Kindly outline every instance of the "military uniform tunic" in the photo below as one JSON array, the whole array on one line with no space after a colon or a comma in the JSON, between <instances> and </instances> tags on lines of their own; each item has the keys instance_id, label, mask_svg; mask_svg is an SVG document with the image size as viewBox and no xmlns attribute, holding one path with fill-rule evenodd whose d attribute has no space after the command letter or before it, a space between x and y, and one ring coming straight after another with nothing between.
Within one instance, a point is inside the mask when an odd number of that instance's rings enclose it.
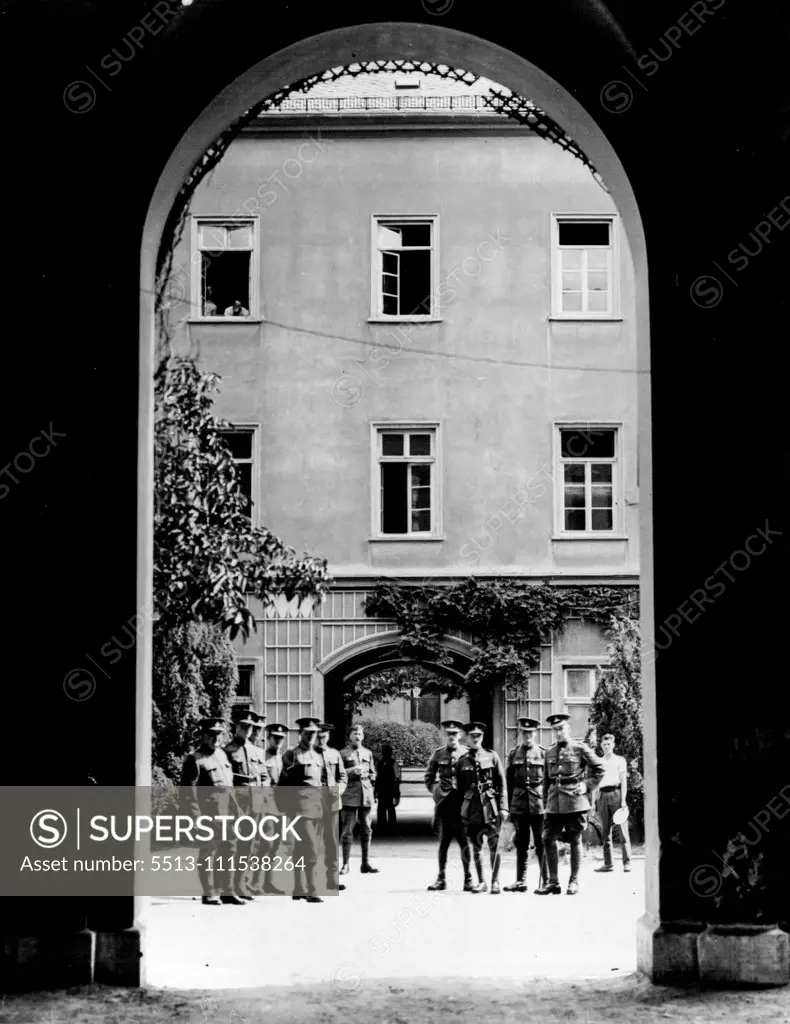
<instances>
[{"instance_id":1,"label":"military uniform tunic","mask_svg":"<svg viewBox=\"0 0 790 1024\"><path fill-rule=\"evenodd\" d=\"M588 796L604 773L604 767L601 761L585 743L569 739L565 744L555 743L546 751L546 772L544 780L544 795L547 815L570 814L589 811L591 807Z\"/></svg>"},{"instance_id":2,"label":"military uniform tunic","mask_svg":"<svg viewBox=\"0 0 790 1024\"><path fill-rule=\"evenodd\" d=\"M461 800L456 772L457 763L469 749L460 743L456 749L450 750L446 745L434 751L427 767L424 778L426 787L432 794L435 806L436 815L440 817L446 815L454 816L460 814Z\"/></svg>"},{"instance_id":3,"label":"military uniform tunic","mask_svg":"<svg viewBox=\"0 0 790 1024\"><path fill-rule=\"evenodd\" d=\"M484 825L493 824L508 808L508 801L506 779L501 759L495 751L482 748L477 750L468 750L458 761L456 768L459 789L462 796L461 815L463 822Z\"/></svg>"},{"instance_id":4,"label":"military uniform tunic","mask_svg":"<svg viewBox=\"0 0 790 1024\"><path fill-rule=\"evenodd\" d=\"M508 753L506 772L511 816L520 815L538 816L544 814L544 803L543 794L546 751L544 747L536 744L528 748L519 744Z\"/></svg>"},{"instance_id":5,"label":"military uniform tunic","mask_svg":"<svg viewBox=\"0 0 790 1024\"><path fill-rule=\"evenodd\" d=\"M219 747L211 751L197 750L186 756L182 769L180 784L185 805L184 811L196 819L201 814L212 817L239 813L233 786L233 770L223 749ZM214 899L221 893L231 893L234 887L235 872L229 869L231 858L236 856L237 845L235 840L223 840L218 837L200 846L198 854L198 873L205 898Z\"/></svg>"}]
</instances>

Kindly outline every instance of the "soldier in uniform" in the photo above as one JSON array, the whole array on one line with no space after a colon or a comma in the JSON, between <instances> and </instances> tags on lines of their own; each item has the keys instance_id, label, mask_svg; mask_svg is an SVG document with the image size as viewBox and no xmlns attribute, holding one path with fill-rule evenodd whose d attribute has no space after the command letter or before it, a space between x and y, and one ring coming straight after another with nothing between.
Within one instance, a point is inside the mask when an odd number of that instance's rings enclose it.
<instances>
[{"instance_id":1,"label":"soldier in uniform","mask_svg":"<svg viewBox=\"0 0 790 1024\"><path fill-rule=\"evenodd\" d=\"M283 757L288 730L286 726L278 723L265 726L266 737L265 746L261 750L262 758L271 787L277 786L282 772ZM285 895L283 891L274 885L272 878L273 866L266 870L262 865L254 876L251 891L257 894ZM257 854L261 858L268 857L271 865L281 845L281 838L270 841L259 841ZM265 715L258 718L265 722ZM276 807L270 812L276 814Z\"/></svg>"},{"instance_id":2,"label":"soldier in uniform","mask_svg":"<svg viewBox=\"0 0 790 1024\"><path fill-rule=\"evenodd\" d=\"M528 892L526 873L531 830L537 860L540 866L540 886L546 883L544 848L542 835L544 823L543 791L545 767L545 748L536 743L535 732L540 723L535 719L523 717L518 719L519 733L519 742L508 754L506 772L510 819L514 826L514 843L516 850L516 880L513 884L504 886L506 892Z\"/></svg>"},{"instance_id":3,"label":"soldier in uniform","mask_svg":"<svg viewBox=\"0 0 790 1024\"><path fill-rule=\"evenodd\" d=\"M338 869L339 826L340 810L342 803L342 796L347 786L348 776L340 752L335 748L329 746L329 737L334 728L331 723L321 722L315 748L323 757L322 785L326 787L338 787L338 806L326 807L319 831L319 835L323 842L326 857L327 887L343 891L347 887L337 881Z\"/></svg>"},{"instance_id":4,"label":"soldier in uniform","mask_svg":"<svg viewBox=\"0 0 790 1024\"><path fill-rule=\"evenodd\" d=\"M296 725L299 735L299 743L284 753L278 786L299 787L300 791L298 802L300 815L299 830L304 837L301 843L294 845L294 863L304 857L305 869L294 868L294 885L292 899L297 900L303 899L310 903L322 903L322 898L318 895L316 881L317 873L318 826L323 814L323 803L319 793L314 801L310 799L310 790L320 791L323 765L323 756L314 748L321 720L313 717L304 717L297 720Z\"/></svg>"},{"instance_id":5,"label":"soldier in uniform","mask_svg":"<svg viewBox=\"0 0 790 1024\"><path fill-rule=\"evenodd\" d=\"M358 819L360 825L361 873L377 873L378 869L370 865L370 848L372 832L371 821L374 798L374 786L376 779L376 771L372 752L363 746L364 731L361 725L353 725L349 731L349 744L341 753L348 780L342 799L341 819L342 823L341 839L343 863L339 873L348 874L354 826Z\"/></svg>"},{"instance_id":6,"label":"soldier in uniform","mask_svg":"<svg viewBox=\"0 0 790 1024\"><path fill-rule=\"evenodd\" d=\"M268 772L260 754L260 748L254 745L249 738L256 721L248 712L236 721L236 729L234 737L224 749L233 770L233 783L237 790L237 801L241 814L256 818L256 803L261 803L259 798L256 802L253 791L262 786L270 786ZM236 872L236 895L245 900L252 900L256 896L248 889L249 877L247 872ZM238 840L238 856L240 862L244 857L249 861L256 849L255 837L248 840Z\"/></svg>"},{"instance_id":7,"label":"soldier in uniform","mask_svg":"<svg viewBox=\"0 0 790 1024\"><path fill-rule=\"evenodd\" d=\"M219 718L205 718L200 725L200 739L196 750L186 756L182 769L180 784L182 789L183 811L194 819L201 815L214 816L238 813L233 782L232 768L219 742L225 726ZM231 904L242 905L246 902L234 892L234 872L230 866L230 858L236 856L236 841L215 839L198 848L198 873L203 891L202 904L209 905Z\"/></svg>"},{"instance_id":8,"label":"soldier in uniform","mask_svg":"<svg viewBox=\"0 0 790 1024\"><path fill-rule=\"evenodd\" d=\"M472 891L473 887L471 872L471 852L461 820L461 800L456 772L456 765L460 757L469 749L458 741L463 727L459 721L447 720L442 723L447 743L433 752L425 773L424 780L427 788L433 797L435 809L435 822L438 828L439 839L438 856L438 873L436 881L426 888L431 891L442 891L446 889L446 867L449 848L453 838L457 841L461 851L464 875L464 891Z\"/></svg>"},{"instance_id":9,"label":"soldier in uniform","mask_svg":"<svg viewBox=\"0 0 790 1024\"><path fill-rule=\"evenodd\" d=\"M594 793L604 772L604 767L601 761L585 743L571 739L568 713L548 715L547 723L554 728L556 742L546 751L546 769L544 777L544 797L546 813L543 836L549 879L534 892L541 895L562 893L558 878L558 840L565 835L570 844L571 872L566 894L574 896L578 891L578 876L583 854L582 836L591 807L589 796Z\"/></svg>"},{"instance_id":10,"label":"soldier in uniform","mask_svg":"<svg viewBox=\"0 0 790 1024\"><path fill-rule=\"evenodd\" d=\"M467 838L472 847L478 882L470 891L480 893L489 891L484 879L482 856L482 841L487 838L491 863L491 894L500 894L499 874L500 860L498 846L500 829L508 814L508 797L505 771L499 755L492 749L482 747L482 743L487 727L483 722L471 722L465 728L470 746L466 753L459 758L456 767L459 790L462 796L461 817Z\"/></svg>"}]
</instances>

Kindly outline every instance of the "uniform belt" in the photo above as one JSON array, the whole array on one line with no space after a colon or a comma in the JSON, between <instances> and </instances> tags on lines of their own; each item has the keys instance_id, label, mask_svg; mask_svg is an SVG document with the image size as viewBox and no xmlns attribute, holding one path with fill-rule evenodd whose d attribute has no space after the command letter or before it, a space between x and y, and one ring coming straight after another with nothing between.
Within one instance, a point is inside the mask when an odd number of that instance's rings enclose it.
<instances>
[{"instance_id":1,"label":"uniform belt","mask_svg":"<svg viewBox=\"0 0 790 1024\"><path fill-rule=\"evenodd\" d=\"M557 784L562 785L573 785L578 784L581 780L575 778L569 777L564 777L554 776L550 781Z\"/></svg>"},{"instance_id":2,"label":"uniform belt","mask_svg":"<svg viewBox=\"0 0 790 1024\"><path fill-rule=\"evenodd\" d=\"M621 789L621 786L619 784L611 786L601 786L600 789L601 792L606 792L613 791Z\"/></svg>"}]
</instances>

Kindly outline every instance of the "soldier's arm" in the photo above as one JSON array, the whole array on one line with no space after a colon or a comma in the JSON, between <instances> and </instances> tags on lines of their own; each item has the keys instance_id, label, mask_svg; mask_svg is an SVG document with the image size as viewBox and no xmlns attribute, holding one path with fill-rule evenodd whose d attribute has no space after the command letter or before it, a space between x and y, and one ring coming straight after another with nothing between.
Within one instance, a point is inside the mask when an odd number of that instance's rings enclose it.
<instances>
[{"instance_id":1,"label":"soldier's arm","mask_svg":"<svg viewBox=\"0 0 790 1024\"><path fill-rule=\"evenodd\" d=\"M370 771L370 782L375 786L376 781L377 777L377 771L375 765L375 761L371 752Z\"/></svg>"},{"instance_id":2,"label":"soldier's arm","mask_svg":"<svg viewBox=\"0 0 790 1024\"><path fill-rule=\"evenodd\" d=\"M200 811L196 787L199 776L199 771L196 758L193 754L189 754L183 763L180 781L182 810L193 817L199 816Z\"/></svg>"},{"instance_id":3,"label":"soldier's arm","mask_svg":"<svg viewBox=\"0 0 790 1024\"><path fill-rule=\"evenodd\" d=\"M282 786L286 786L290 784L289 779L289 774L292 769L295 762L295 758L292 750L286 750L282 757L282 768L278 782L278 785Z\"/></svg>"},{"instance_id":4,"label":"soldier's arm","mask_svg":"<svg viewBox=\"0 0 790 1024\"><path fill-rule=\"evenodd\" d=\"M338 792L341 797L346 790L348 785L348 773L342 755L338 754Z\"/></svg>"},{"instance_id":5,"label":"soldier's arm","mask_svg":"<svg viewBox=\"0 0 790 1024\"><path fill-rule=\"evenodd\" d=\"M515 768L513 762L514 754L514 750L511 750L508 754L507 758L506 779L506 786L508 805L509 806L512 802L514 787Z\"/></svg>"},{"instance_id":6,"label":"soldier's arm","mask_svg":"<svg viewBox=\"0 0 790 1024\"><path fill-rule=\"evenodd\" d=\"M438 769L438 764L435 753L431 757L425 772L424 779L425 784L429 792L433 792L433 787L435 783Z\"/></svg>"},{"instance_id":7,"label":"soldier's arm","mask_svg":"<svg viewBox=\"0 0 790 1024\"><path fill-rule=\"evenodd\" d=\"M509 798L507 780L502 760L498 754L494 751L495 773L495 784L500 796L500 811L503 815L508 812L510 802Z\"/></svg>"},{"instance_id":8,"label":"soldier's arm","mask_svg":"<svg viewBox=\"0 0 790 1024\"><path fill-rule=\"evenodd\" d=\"M592 750L588 745L582 743L581 748L582 759L587 767L587 780L588 790L591 794L597 790L599 783L605 772L605 768L602 761Z\"/></svg>"},{"instance_id":9,"label":"soldier's arm","mask_svg":"<svg viewBox=\"0 0 790 1024\"><path fill-rule=\"evenodd\" d=\"M548 796L550 783L549 770L549 765L547 752L544 752L544 760L543 783L542 790L543 788L543 797L544 805L548 800Z\"/></svg>"}]
</instances>

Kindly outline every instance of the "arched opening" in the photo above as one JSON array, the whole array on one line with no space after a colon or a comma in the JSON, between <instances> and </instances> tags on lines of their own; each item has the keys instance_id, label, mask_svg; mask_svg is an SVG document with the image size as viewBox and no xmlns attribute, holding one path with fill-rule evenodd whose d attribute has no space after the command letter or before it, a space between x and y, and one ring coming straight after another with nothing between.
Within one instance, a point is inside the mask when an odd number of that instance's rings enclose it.
<instances>
[{"instance_id":1,"label":"arched opening","mask_svg":"<svg viewBox=\"0 0 790 1024\"><path fill-rule=\"evenodd\" d=\"M274 92L284 84L331 67L363 60L390 59L394 53L408 53L410 58L458 66L494 80L532 100L562 126L588 156L605 181L622 220L634 266L636 352L638 368L645 371L649 364L646 255L641 223L629 182L614 150L589 114L557 83L521 57L481 39L436 26L392 25L369 25L328 33L303 41L268 58L236 80L201 116L179 145L163 173L150 206L144 234L141 299L140 526L139 598L142 604L149 598L151 580L151 508L152 397L150 384L155 362L155 331L156 257L167 219L181 187L192 167L217 135L264 96ZM648 818L648 858L646 878L648 909L657 909L657 824L655 818L655 750L653 681L649 665L644 675L645 727L646 800L653 816ZM150 782L151 712L150 671L150 635L141 636L138 660L138 783ZM644 622L652 622L649 503L643 498L640 508L642 612ZM639 375L640 471L642 494L649 495L649 415L647 375ZM331 672L340 673L339 665L324 676L324 693L333 692ZM347 675L367 670L362 660L343 669ZM326 717L333 717L329 705L324 704Z\"/></svg>"}]
</instances>

